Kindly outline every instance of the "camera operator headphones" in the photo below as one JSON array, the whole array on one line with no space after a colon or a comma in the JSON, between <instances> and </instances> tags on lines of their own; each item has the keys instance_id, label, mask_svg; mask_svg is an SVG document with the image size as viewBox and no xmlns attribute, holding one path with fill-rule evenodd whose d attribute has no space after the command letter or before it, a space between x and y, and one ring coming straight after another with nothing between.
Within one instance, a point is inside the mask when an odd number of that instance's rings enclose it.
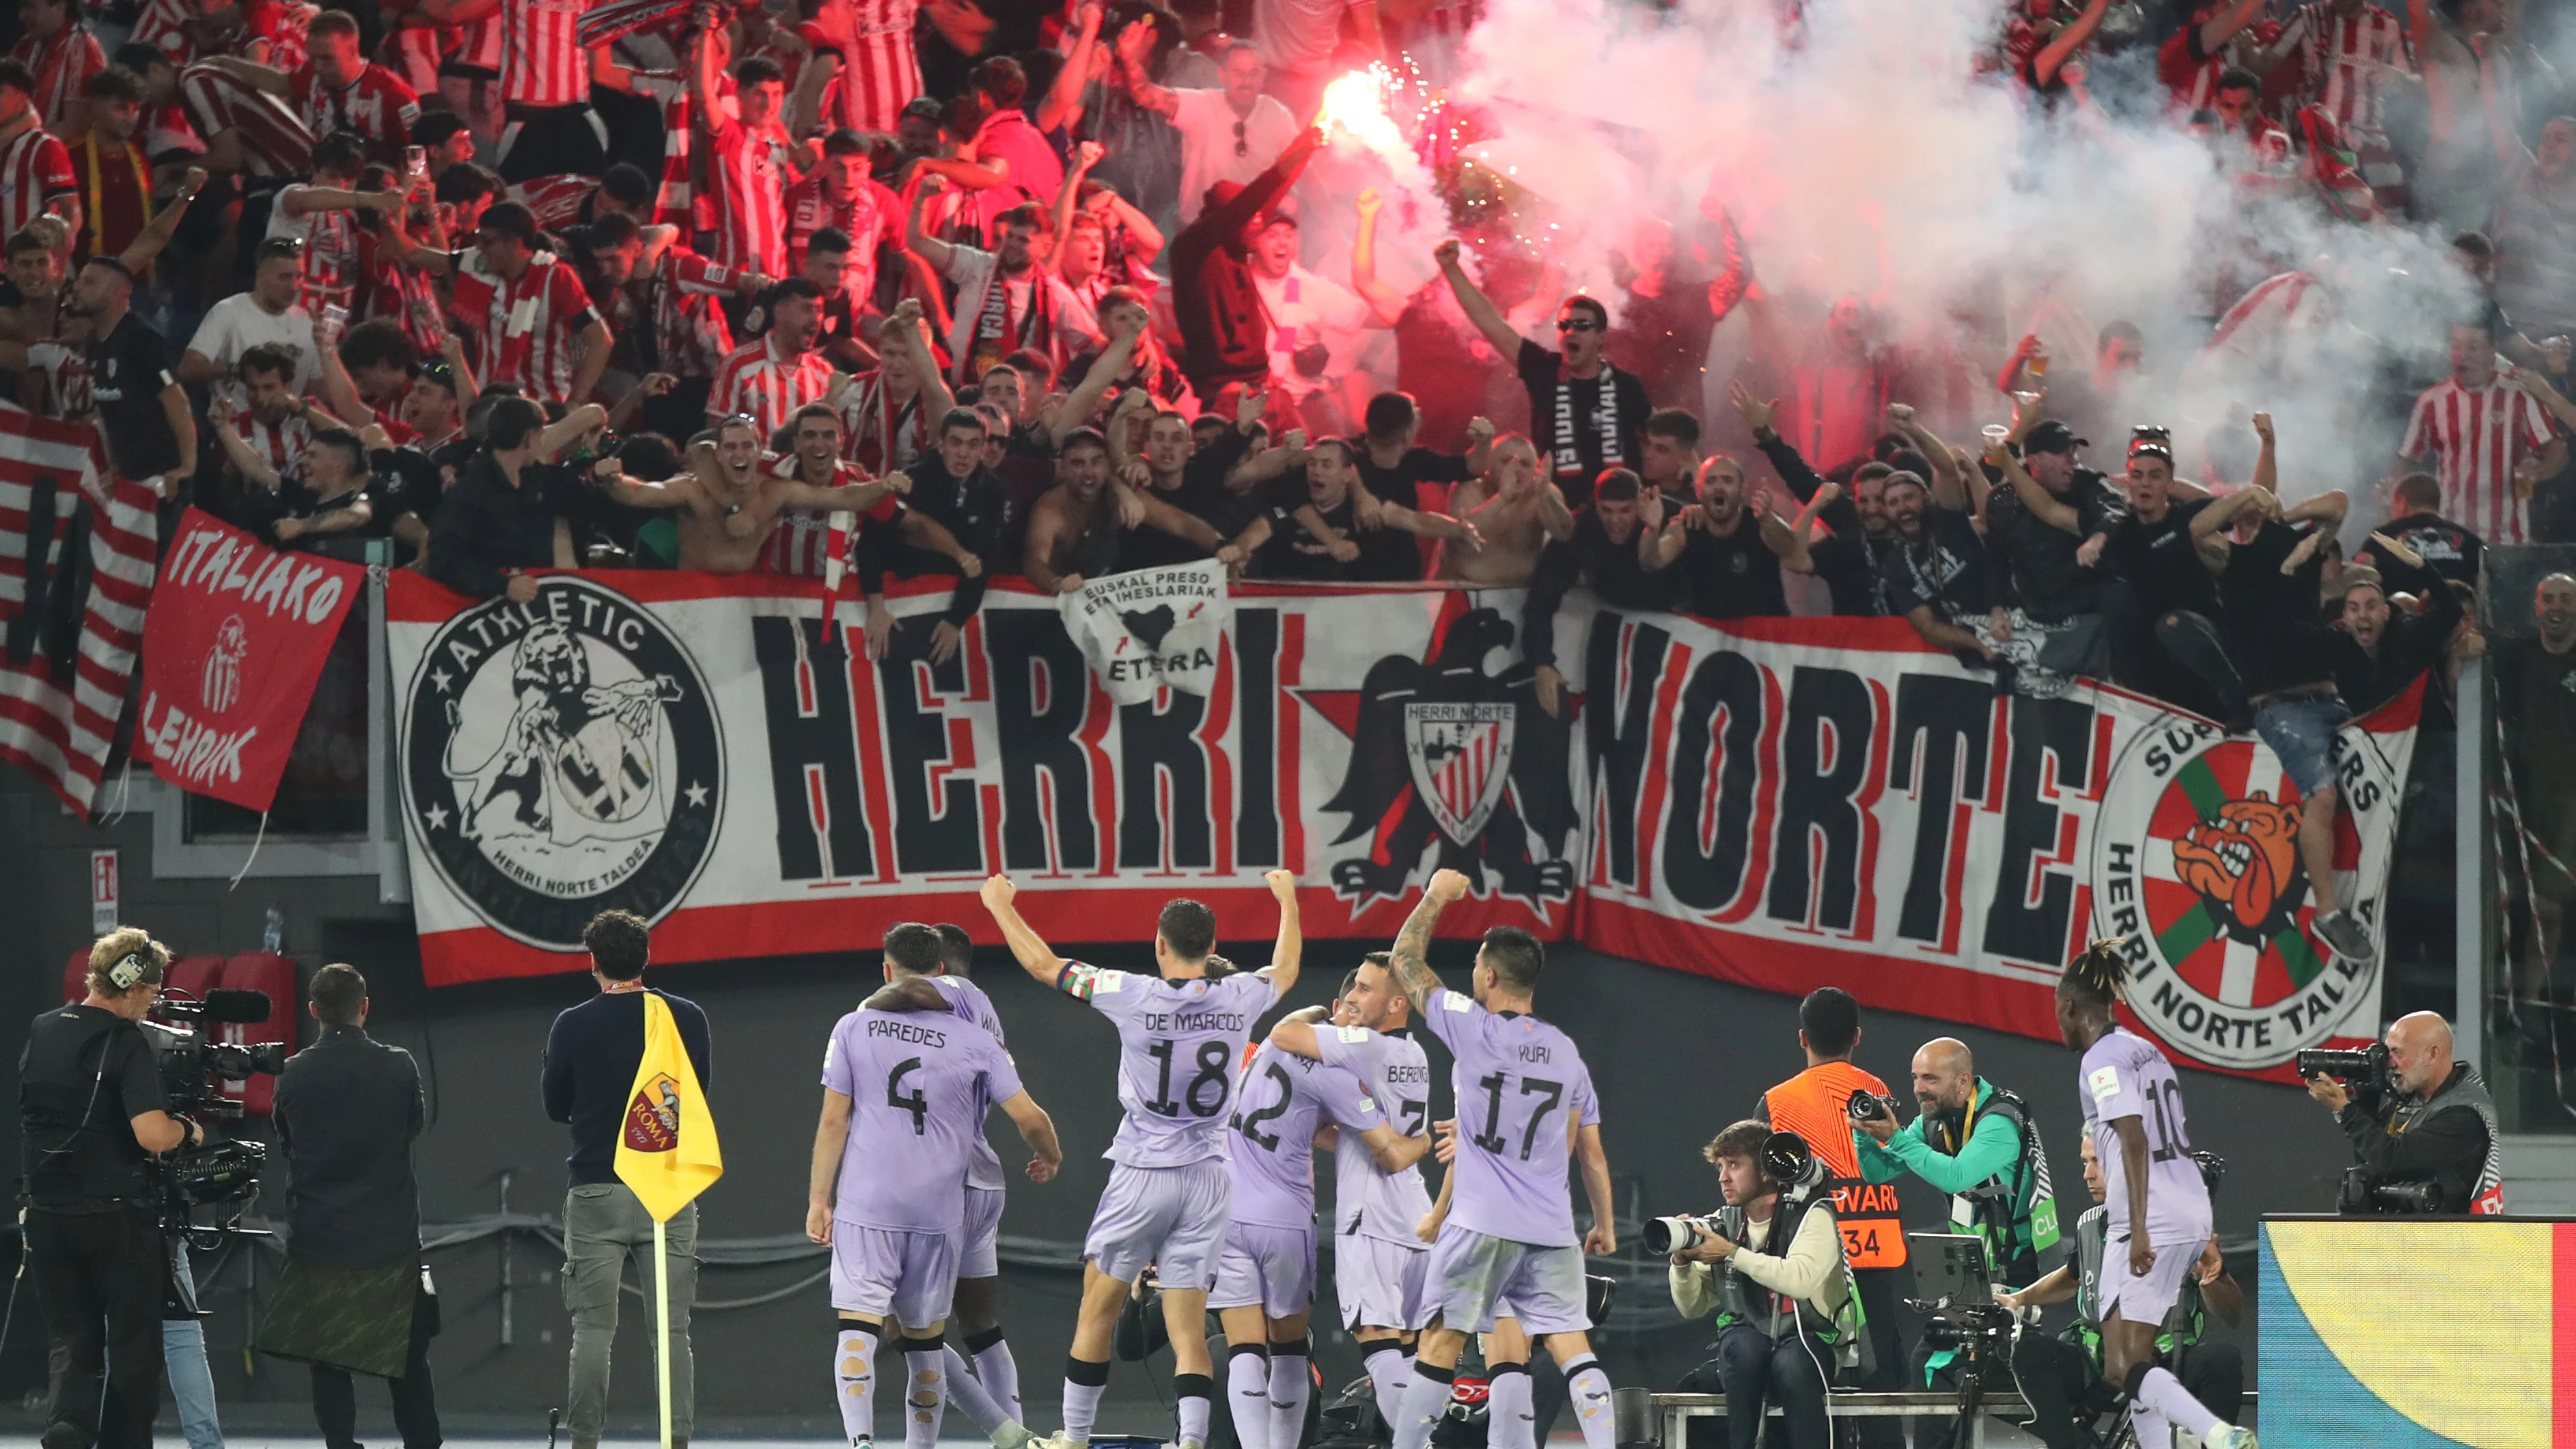
<instances>
[{"instance_id":1,"label":"camera operator headphones","mask_svg":"<svg viewBox=\"0 0 2576 1449\"><path fill-rule=\"evenodd\" d=\"M107 980L121 993L130 989L144 978L150 967L144 952L128 952L107 971Z\"/></svg>"}]
</instances>

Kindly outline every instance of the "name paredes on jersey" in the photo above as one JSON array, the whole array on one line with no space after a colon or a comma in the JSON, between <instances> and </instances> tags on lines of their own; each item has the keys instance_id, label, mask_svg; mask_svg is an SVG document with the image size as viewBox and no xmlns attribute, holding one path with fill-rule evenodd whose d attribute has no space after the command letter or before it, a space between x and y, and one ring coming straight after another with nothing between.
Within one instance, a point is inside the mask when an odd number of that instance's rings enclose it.
<instances>
[{"instance_id":1,"label":"name paredes on jersey","mask_svg":"<svg viewBox=\"0 0 2576 1449\"><path fill-rule=\"evenodd\" d=\"M941 1030L902 1021L881 1019L872 1019L866 1023L866 1034L871 1038L883 1038L926 1046L934 1049L945 1048L947 1035Z\"/></svg>"}]
</instances>

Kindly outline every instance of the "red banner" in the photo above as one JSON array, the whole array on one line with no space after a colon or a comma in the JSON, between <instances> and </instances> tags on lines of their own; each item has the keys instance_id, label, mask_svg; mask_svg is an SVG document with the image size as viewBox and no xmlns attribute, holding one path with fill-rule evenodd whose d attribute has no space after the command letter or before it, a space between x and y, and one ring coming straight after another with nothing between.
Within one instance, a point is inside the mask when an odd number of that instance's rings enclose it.
<instances>
[{"instance_id":1,"label":"red banner","mask_svg":"<svg viewBox=\"0 0 2576 1449\"><path fill-rule=\"evenodd\" d=\"M154 592L146 621L143 708L133 753L182 789L257 810L269 809L327 655L364 581L364 567L307 554L280 552L201 511L185 513Z\"/></svg>"}]
</instances>

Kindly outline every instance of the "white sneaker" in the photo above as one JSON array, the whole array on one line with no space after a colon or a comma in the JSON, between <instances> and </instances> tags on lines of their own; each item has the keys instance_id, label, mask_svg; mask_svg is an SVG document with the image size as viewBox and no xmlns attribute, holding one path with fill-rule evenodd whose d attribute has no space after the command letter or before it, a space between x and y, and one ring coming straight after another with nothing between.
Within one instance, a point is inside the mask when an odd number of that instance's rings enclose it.
<instances>
[{"instance_id":1,"label":"white sneaker","mask_svg":"<svg viewBox=\"0 0 2576 1449\"><path fill-rule=\"evenodd\" d=\"M2258 1449L2256 1434L2251 1430L2240 1426L2220 1424L2202 1441L2206 1449Z\"/></svg>"},{"instance_id":2,"label":"white sneaker","mask_svg":"<svg viewBox=\"0 0 2576 1449\"><path fill-rule=\"evenodd\" d=\"M1043 1442L1034 1432L1016 1422L1007 1421L988 1436L995 1449L1029 1449L1033 1445Z\"/></svg>"},{"instance_id":3,"label":"white sneaker","mask_svg":"<svg viewBox=\"0 0 2576 1449\"><path fill-rule=\"evenodd\" d=\"M1206 1449L1203 1441L1187 1439L1179 1439L1175 1445L1175 1449Z\"/></svg>"}]
</instances>

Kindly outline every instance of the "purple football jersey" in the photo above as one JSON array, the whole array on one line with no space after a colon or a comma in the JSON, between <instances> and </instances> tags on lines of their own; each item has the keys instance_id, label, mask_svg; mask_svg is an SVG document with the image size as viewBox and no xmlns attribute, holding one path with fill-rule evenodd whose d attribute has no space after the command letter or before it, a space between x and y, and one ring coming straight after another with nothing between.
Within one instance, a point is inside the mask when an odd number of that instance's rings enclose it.
<instances>
[{"instance_id":1,"label":"purple football jersey","mask_svg":"<svg viewBox=\"0 0 2576 1449\"><path fill-rule=\"evenodd\" d=\"M963 1219L965 1170L989 1103L1016 1095L1022 1087L1008 1055L991 1033L954 1015L926 1012L894 1013L862 1009L843 1017L834 1029L823 1070L823 1085L849 1097L853 1104L835 1200L834 1221L885 1229L954 1233Z\"/></svg>"},{"instance_id":2,"label":"purple football jersey","mask_svg":"<svg viewBox=\"0 0 2576 1449\"><path fill-rule=\"evenodd\" d=\"M955 1014L983 1028L1006 1047L1007 1037L989 997L968 978L949 975L927 977L949 1000ZM1001 1160L983 1129L993 1098L988 1097L984 1112L979 1114L970 1152L966 1183L970 1187L988 1190L1004 1190L1007 1183Z\"/></svg>"},{"instance_id":3,"label":"purple football jersey","mask_svg":"<svg viewBox=\"0 0 2576 1449\"><path fill-rule=\"evenodd\" d=\"M1489 1013L1468 996L1443 989L1431 995L1422 1021L1451 1050L1459 1148L1453 1168L1458 1175L1449 1222L1488 1236L1536 1246L1578 1246L1569 1191L1569 1114L1590 1096L1588 1073L1574 1044L1561 1030L1530 1015Z\"/></svg>"},{"instance_id":4,"label":"purple football jersey","mask_svg":"<svg viewBox=\"0 0 2576 1449\"><path fill-rule=\"evenodd\" d=\"M1246 972L1215 980L1178 981L1069 962L1059 979L1059 989L1086 1001L1116 1024L1121 1042L1117 1095L1125 1115L1111 1147L1103 1154L1108 1160L1140 1168L1173 1167L1227 1155L1226 1137L1238 1063L1256 1020L1276 1003L1277 994L1268 977Z\"/></svg>"},{"instance_id":5,"label":"purple football jersey","mask_svg":"<svg viewBox=\"0 0 2576 1449\"><path fill-rule=\"evenodd\" d=\"M1429 1130L1429 1093L1427 1057L1420 1045L1406 1036L1380 1034L1365 1028L1318 1025L1315 1035L1322 1060L1352 1072L1401 1136L1422 1136ZM1417 1164L1391 1174L1381 1171L1365 1143L1345 1133L1336 1148L1335 1232L1419 1245L1413 1232L1432 1202Z\"/></svg>"},{"instance_id":6,"label":"purple football jersey","mask_svg":"<svg viewBox=\"0 0 2576 1449\"><path fill-rule=\"evenodd\" d=\"M1233 1188L1232 1222L1303 1229L1312 1226L1315 1214L1313 1140L1323 1120L1339 1125L1345 1143L1386 1121L1381 1104L1373 1100L1358 1078L1347 1070L1287 1052L1265 1042L1246 1066L1239 1107L1231 1121L1237 1138L1230 1144Z\"/></svg>"},{"instance_id":7,"label":"purple football jersey","mask_svg":"<svg viewBox=\"0 0 2576 1449\"><path fill-rule=\"evenodd\" d=\"M2196 1243L2211 1232L2212 1210L2205 1181L2192 1157L2181 1092L2175 1070L2156 1046L2123 1027L2114 1027L2089 1048L2081 1061L2081 1092L2087 1132L2093 1142L2104 1181L2112 1237L2130 1227L2127 1171L2118 1135L2110 1124L2127 1117L2139 1117L2150 1156L2147 1236L2152 1245L2167 1247Z\"/></svg>"}]
</instances>

